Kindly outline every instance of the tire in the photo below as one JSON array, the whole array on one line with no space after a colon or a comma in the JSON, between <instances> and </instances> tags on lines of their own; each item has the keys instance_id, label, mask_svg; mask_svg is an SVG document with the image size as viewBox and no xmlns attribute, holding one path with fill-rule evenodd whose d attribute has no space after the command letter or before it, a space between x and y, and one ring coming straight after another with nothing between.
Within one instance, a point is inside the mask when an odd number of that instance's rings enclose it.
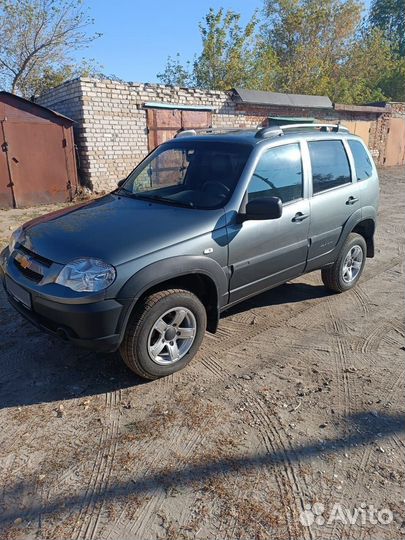
<instances>
[{"instance_id":1,"label":"tire","mask_svg":"<svg viewBox=\"0 0 405 540\"><path fill-rule=\"evenodd\" d=\"M321 270L322 280L326 288L332 291L340 293L349 290L355 286L361 275L365 264L367 249L366 243L363 237L356 233L350 233L347 238L333 266ZM350 264L346 267L347 257L351 254L349 261ZM351 275L353 279L349 279ZM349 268L352 268L351 273Z\"/></svg>"},{"instance_id":2,"label":"tire","mask_svg":"<svg viewBox=\"0 0 405 540\"><path fill-rule=\"evenodd\" d=\"M182 369L192 360L199 348L203 339L206 327L207 317L205 307L195 295L189 291L180 289L171 289L157 292L146 298L134 311L129 320L120 349L120 355L127 366L136 374L146 379L152 380L166 376Z\"/></svg>"}]
</instances>

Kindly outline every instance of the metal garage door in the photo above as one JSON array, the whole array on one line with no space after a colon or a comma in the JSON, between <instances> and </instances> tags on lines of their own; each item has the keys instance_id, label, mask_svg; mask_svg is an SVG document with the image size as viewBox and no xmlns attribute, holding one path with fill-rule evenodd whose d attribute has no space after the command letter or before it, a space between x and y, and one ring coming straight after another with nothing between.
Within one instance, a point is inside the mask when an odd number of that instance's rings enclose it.
<instances>
[{"instance_id":1,"label":"metal garage door","mask_svg":"<svg viewBox=\"0 0 405 540\"><path fill-rule=\"evenodd\" d=\"M194 129L212 127L212 113L209 111L201 111L174 109L157 109L149 108L147 112L148 142L149 151L153 150L155 147L172 138L182 129Z\"/></svg>"},{"instance_id":2,"label":"metal garage door","mask_svg":"<svg viewBox=\"0 0 405 540\"><path fill-rule=\"evenodd\" d=\"M7 149L7 154L10 177L10 182L13 186L12 190L17 206L27 206L55 202L64 202L70 199L73 188L70 180L75 178L76 173L74 169L74 148L72 136L72 132L57 124L36 122L4 122L3 126ZM67 153L72 154L69 159Z\"/></svg>"},{"instance_id":3,"label":"metal garage door","mask_svg":"<svg viewBox=\"0 0 405 540\"><path fill-rule=\"evenodd\" d=\"M384 159L383 161L384 165L389 166L401 165L405 164L405 120L401 118L390 118L387 136Z\"/></svg>"},{"instance_id":4,"label":"metal garage door","mask_svg":"<svg viewBox=\"0 0 405 540\"><path fill-rule=\"evenodd\" d=\"M43 203L64 202L70 200L77 187L77 177L73 131L73 120L18 96L2 91L0 95L0 207L9 207L30 206Z\"/></svg>"},{"instance_id":5,"label":"metal garage door","mask_svg":"<svg viewBox=\"0 0 405 540\"><path fill-rule=\"evenodd\" d=\"M350 132L362 138L366 145L368 146L369 142L369 138L371 125L371 122L367 121L342 121L342 125L348 128Z\"/></svg>"}]
</instances>

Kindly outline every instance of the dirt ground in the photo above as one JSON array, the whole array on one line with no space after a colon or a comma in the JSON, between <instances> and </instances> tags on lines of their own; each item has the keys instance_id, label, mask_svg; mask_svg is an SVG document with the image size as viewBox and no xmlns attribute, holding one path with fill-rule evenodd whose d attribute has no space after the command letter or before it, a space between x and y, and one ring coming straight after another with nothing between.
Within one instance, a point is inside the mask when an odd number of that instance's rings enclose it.
<instances>
[{"instance_id":1,"label":"dirt ground","mask_svg":"<svg viewBox=\"0 0 405 540\"><path fill-rule=\"evenodd\" d=\"M381 171L382 194L376 258L367 260L365 272L357 288L340 296L325 292L317 271L242 304L225 315L215 336L207 334L200 353L186 370L162 380L144 383L123 367L118 355L101 355L81 350L39 332L9 307L4 292L0 291L0 490L0 539L224 539L397 539L404 534L404 365L403 270L405 214L404 170L395 168ZM11 229L33 216L54 208L0 211L0 246L4 246Z\"/></svg>"}]
</instances>

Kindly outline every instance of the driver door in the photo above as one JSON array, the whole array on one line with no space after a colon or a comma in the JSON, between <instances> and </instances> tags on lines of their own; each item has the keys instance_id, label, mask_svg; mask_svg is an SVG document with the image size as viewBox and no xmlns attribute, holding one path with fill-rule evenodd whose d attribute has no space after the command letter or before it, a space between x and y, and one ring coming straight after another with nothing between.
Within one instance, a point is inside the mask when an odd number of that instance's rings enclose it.
<instances>
[{"instance_id":1,"label":"driver door","mask_svg":"<svg viewBox=\"0 0 405 540\"><path fill-rule=\"evenodd\" d=\"M276 219L262 220L249 220L229 226L229 235L232 239L229 244L229 265L233 271L230 281L230 304L293 278L301 274L305 268L308 251L308 241L310 218L310 208L302 161L301 148L299 143L291 143L268 149L260 158L250 181L247 191L248 201L262 197L279 197L283 204L282 216Z\"/></svg>"}]
</instances>

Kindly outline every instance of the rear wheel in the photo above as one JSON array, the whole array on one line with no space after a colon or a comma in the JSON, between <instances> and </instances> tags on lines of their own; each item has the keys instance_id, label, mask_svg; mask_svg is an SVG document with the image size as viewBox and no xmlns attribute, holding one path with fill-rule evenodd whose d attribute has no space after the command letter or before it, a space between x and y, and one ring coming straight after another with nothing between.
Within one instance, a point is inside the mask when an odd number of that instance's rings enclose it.
<instances>
[{"instance_id":1,"label":"rear wheel","mask_svg":"<svg viewBox=\"0 0 405 540\"><path fill-rule=\"evenodd\" d=\"M362 236L356 233L350 233L340 252L338 257L333 266L321 270L322 279L325 286L329 289L336 292L343 292L350 289L355 286L360 277L364 267L367 250L366 242Z\"/></svg>"},{"instance_id":2,"label":"rear wheel","mask_svg":"<svg viewBox=\"0 0 405 540\"><path fill-rule=\"evenodd\" d=\"M138 375L148 379L154 379L171 374L185 367L196 354L204 336L206 325L206 312L204 306L196 296L189 291L180 289L169 289L171 290L160 291L147 297L131 316L120 349L120 353L127 366Z\"/></svg>"}]
</instances>

